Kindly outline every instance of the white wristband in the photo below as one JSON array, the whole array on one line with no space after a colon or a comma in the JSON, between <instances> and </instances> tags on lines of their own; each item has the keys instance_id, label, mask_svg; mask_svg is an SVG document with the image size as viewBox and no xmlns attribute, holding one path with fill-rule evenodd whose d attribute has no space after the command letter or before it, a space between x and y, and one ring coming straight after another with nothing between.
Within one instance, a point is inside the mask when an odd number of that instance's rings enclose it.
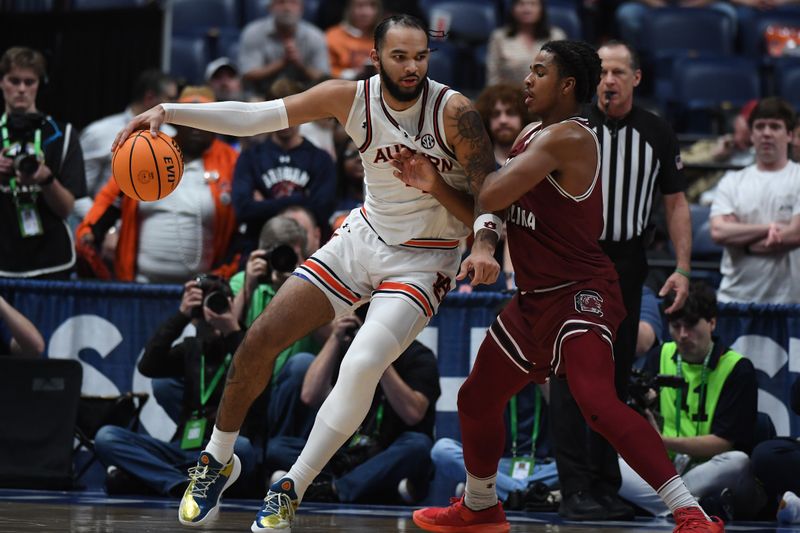
<instances>
[{"instance_id":1,"label":"white wristband","mask_svg":"<svg viewBox=\"0 0 800 533\"><path fill-rule=\"evenodd\" d=\"M498 236L498 239L502 237L501 233L503 221L500 217L490 213L486 213L477 217L474 223L473 230L474 234L477 236L478 231L483 229L495 232Z\"/></svg>"}]
</instances>

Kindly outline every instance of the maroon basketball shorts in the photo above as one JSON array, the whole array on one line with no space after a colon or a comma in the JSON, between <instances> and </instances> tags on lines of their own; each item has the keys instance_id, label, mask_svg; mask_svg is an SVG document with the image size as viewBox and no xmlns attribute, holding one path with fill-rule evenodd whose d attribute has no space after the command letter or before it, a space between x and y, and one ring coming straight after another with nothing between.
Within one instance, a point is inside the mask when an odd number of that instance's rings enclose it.
<instances>
[{"instance_id":1,"label":"maroon basketball shorts","mask_svg":"<svg viewBox=\"0 0 800 533\"><path fill-rule=\"evenodd\" d=\"M572 284L564 287L544 292L518 292L500 314L489 329L489 335L509 359L523 372L530 374L532 381L543 383L552 372L558 375L564 374L561 349L565 341L574 336L594 332L609 344L613 356L613 343L618 326L626 314L619 286L616 281L592 281Z\"/></svg>"}]
</instances>

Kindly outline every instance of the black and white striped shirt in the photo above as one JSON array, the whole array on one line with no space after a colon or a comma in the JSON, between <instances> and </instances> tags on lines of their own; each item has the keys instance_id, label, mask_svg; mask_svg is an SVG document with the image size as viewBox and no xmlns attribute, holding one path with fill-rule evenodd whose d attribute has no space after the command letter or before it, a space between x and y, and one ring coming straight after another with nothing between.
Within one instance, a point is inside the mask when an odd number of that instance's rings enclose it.
<instances>
[{"instance_id":1,"label":"black and white striped shirt","mask_svg":"<svg viewBox=\"0 0 800 533\"><path fill-rule=\"evenodd\" d=\"M588 114L590 124L597 134L601 147L602 169L602 184L605 227L600 240L619 242L627 241L641 235L650 220L656 188L664 195L686 190L686 181L682 172L677 138L668 123L654 114L635 105L627 116L619 120L607 119L597 106L593 105Z\"/></svg>"}]
</instances>

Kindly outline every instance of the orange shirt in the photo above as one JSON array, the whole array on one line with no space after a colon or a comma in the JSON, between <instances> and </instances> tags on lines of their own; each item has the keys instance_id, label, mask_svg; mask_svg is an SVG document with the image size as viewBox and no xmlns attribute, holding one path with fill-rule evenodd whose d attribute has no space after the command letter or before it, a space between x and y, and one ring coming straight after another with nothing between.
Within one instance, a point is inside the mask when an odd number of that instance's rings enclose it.
<instances>
[{"instance_id":1,"label":"orange shirt","mask_svg":"<svg viewBox=\"0 0 800 533\"><path fill-rule=\"evenodd\" d=\"M373 35L357 36L358 30L343 23L327 29L326 36L332 75L337 78L342 77L343 72L350 69L355 71L346 78L353 79L355 74L359 72L365 64L369 64L369 55L374 46Z\"/></svg>"}]
</instances>

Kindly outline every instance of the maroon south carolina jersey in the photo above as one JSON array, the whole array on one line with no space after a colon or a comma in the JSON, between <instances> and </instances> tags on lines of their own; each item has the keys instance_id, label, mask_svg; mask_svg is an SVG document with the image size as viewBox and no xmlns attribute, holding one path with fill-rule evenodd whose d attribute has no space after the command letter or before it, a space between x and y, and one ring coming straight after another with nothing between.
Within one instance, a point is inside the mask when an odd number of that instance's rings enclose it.
<instances>
[{"instance_id":1,"label":"maroon south carolina jersey","mask_svg":"<svg viewBox=\"0 0 800 533\"><path fill-rule=\"evenodd\" d=\"M598 242L604 228L602 186L599 176L601 166L599 144L594 132L584 118L571 118L566 121L572 121L584 128L593 139L597 150L597 164L591 184L585 192L578 196L572 196L562 188L553 176L549 175L509 207L506 220L509 249L515 272L516 283L520 290L534 292L544 291L587 280L617 280L618 276L612 263L602 250ZM514 147L510 153L508 160L523 152L534 137L543 129L539 125L526 134Z\"/></svg>"}]
</instances>

